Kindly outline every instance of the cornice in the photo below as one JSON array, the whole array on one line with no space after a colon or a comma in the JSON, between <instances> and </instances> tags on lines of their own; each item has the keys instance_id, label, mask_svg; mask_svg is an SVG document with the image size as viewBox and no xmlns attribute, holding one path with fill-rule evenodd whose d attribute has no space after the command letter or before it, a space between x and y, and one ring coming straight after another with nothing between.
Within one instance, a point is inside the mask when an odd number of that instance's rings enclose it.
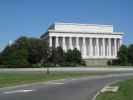
<instances>
[{"instance_id":1,"label":"cornice","mask_svg":"<svg viewBox=\"0 0 133 100\"><path fill-rule=\"evenodd\" d=\"M74 31L66 31L52 30L48 30L48 33L71 33L84 34L100 34L113 35L123 35L125 33L121 32L111 32L113 33L109 32L111 33L107 32L109 33L105 32L84 32L80 31L82 32L76 31L78 32Z\"/></svg>"}]
</instances>

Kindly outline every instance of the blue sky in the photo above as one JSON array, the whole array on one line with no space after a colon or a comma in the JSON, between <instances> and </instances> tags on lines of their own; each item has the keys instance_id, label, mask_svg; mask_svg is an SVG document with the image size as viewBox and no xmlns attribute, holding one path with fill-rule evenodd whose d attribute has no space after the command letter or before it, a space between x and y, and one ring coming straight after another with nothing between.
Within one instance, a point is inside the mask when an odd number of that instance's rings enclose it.
<instances>
[{"instance_id":1,"label":"blue sky","mask_svg":"<svg viewBox=\"0 0 133 100\"><path fill-rule=\"evenodd\" d=\"M79 23L100 24L110 24L114 25L114 30L116 31L125 32L124 39L124 43L127 44L133 43L133 0L0 0L0 48L2 48L6 46L9 40L14 40L21 36L38 37L44 33L47 29L49 25L55 22L69 22Z\"/></svg>"}]
</instances>

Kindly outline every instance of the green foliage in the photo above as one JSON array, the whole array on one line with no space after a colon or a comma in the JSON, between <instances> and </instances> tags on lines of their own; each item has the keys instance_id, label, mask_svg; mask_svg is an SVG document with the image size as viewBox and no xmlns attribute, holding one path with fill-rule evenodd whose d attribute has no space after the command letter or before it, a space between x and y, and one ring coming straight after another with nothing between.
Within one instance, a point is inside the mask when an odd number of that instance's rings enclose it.
<instances>
[{"instance_id":1,"label":"green foliage","mask_svg":"<svg viewBox=\"0 0 133 100\"><path fill-rule=\"evenodd\" d=\"M128 56L129 64L133 65L133 44L131 44L128 48Z\"/></svg>"},{"instance_id":2,"label":"green foliage","mask_svg":"<svg viewBox=\"0 0 133 100\"><path fill-rule=\"evenodd\" d=\"M65 66L74 66L85 65L85 64L82 60L81 54L80 51L76 50L78 49L70 50L69 50L66 52L65 53L61 47L56 47L58 48L51 48L50 52L51 51L52 52L48 55L50 55L49 61L48 62L43 64L43 67L49 66L51 67L62 66L60 67Z\"/></svg>"},{"instance_id":3,"label":"green foliage","mask_svg":"<svg viewBox=\"0 0 133 100\"><path fill-rule=\"evenodd\" d=\"M28 49L28 48L30 44L30 40L33 38L28 38L24 36L23 36L19 38L14 42L13 46L14 45L16 48L21 49Z\"/></svg>"},{"instance_id":4,"label":"green foliage","mask_svg":"<svg viewBox=\"0 0 133 100\"><path fill-rule=\"evenodd\" d=\"M118 60L120 65L124 65L124 66L128 64L128 48L124 45L123 44L120 48L119 52L118 53L118 59L120 60Z\"/></svg>"},{"instance_id":5,"label":"green foliage","mask_svg":"<svg viewBox=\"0 0 133 100\"><path fill-rule=\"evenodd\" d=\"M35 38L34 38L21 37L17 39L12 45L8 46L4 49L2 53L0 53L0 64L3 65L9 65L11 68L13 64L16 67L18 64L18 67L22 67L24 65L32 65L32 67L46 67L51 66L49 67L58 66L74 66L85 65L85 64L82 60L81 53L77 49L71 50L69 50L66 52L65 53L61 47L53 48L49 48L48 44L43 40Z\"/></svg>"},{"instance_id":6,"label":"green foliage","mask_svg":"<svg viewBox=\"0 0 133 100\"><path fill-rule=\"evenodd\" d=\"M1 60L1 64L6 65L28 65L29 63L27 59L28 59L28 51L27 50L29 45L29 41L27 37L21 37L17 39L12 45L8 45L3 51L1 54L0 58Z\"/></svg>"},{"instance_id":7,"label":"green foliage","mask_svg":"<svg viewBox=\"0 0 133 100\"><path fill-rule=\"evenodd\" d=\"M79 52L76 48L73 50L68 50L66 54L65 53L65 58L66 62L73 64L79 64L80 65L82 61L82 59L80 51Z\"/></svg>"},{"instance_id":8,"label":"green foliage","mask_svg":"<svg viewBox=\"0 0 133 100\"><path fill-rule=\"evenodd\" d=\"M110 64L115 65L119 65L124 66L133 65L133 44L131 44L131 46L130 44L128 48L126 45L122 45L119 50L118 55L117 53L118 59L110 61Z\"/></svg>"},{"instance_id":9,"label":"green foliage","mask_svg":"<svg viewBox=\"0 0 133 100\"><path fill-rule=\"evenodd\" d=\"M52 48L52 54L50 58L51 63L52 63L56 66L61 65L65 62L64 57L65 53L61 47L56 47L58 48Z\"/></svg>"},{"instance_id":10,"label":"green foliage","mask_svg":"<svg viewBox=\"0 0 133 100\"><path fill-rule=\"evenodd\" d=\"M101 94L97 96L96 100L133 100L133 80L131 79L132 80L128 80L120 82L112 85L117 86L119 86L119 88L117 92L109 92L99 93Z\"/></svg>"},{"instance_id":11,"label":"green foliage","mask_svg":"<svg viewBox=\"0 0 133 100\"><path fill-rule=\"evenodd\" d=\"M49 51L50 53L49 48L45 41L38 39L30 39L30 44L28 48L28 59L29 63L33 64L40 63L42 64L48 62L49 56Z\"/></svg>"},{"instance_id":12,"label":"green foliage","mask_svg":"<svg viewBox=\"0 0 133 100\"><path fill-rule=\"evenodd\" d=\"M21 65L24 65L29 64L27 60L28 54L26 50L24 49L20 49L15 47L15 45L10 46L12 47L6 47L2 54L1 55L0 60L1 58L1 64L6 65L19 65L17 64Z\"/></svg>"},{"instance_id":13,"label":"green foliage","mask_svg":"<svg viewBox=\"0 0 133 100\"><path fill-rule=\"evenodd\" d=\"M54 80L68 78L76 77L74 78L79 77L83 77L93 75L97 75L97 73L84 73L86 72L82 73L81 72L73 73L72 72L66 73L62 73L64 72L60 73L53 73L47 74L44 72L40 72L38 73L0 73L0 88L3 87L12 86L17 85L30 83L37 82ZM49 69L47 67L47 73Z\"/></svg>"},{"instance_id":14,"label":"green foliage","mask_svg":"<svg viewBox=\"0 0 133 100\"><path fill-rule=\"evenodd\" d=\"M49 52L48 45L42 40L34 38L21 37L17 39L11 46L7 46L0 55L0 64L3 65L26 65L38 63L42 63L47 62Z\"/></svg>"}]
</instances>

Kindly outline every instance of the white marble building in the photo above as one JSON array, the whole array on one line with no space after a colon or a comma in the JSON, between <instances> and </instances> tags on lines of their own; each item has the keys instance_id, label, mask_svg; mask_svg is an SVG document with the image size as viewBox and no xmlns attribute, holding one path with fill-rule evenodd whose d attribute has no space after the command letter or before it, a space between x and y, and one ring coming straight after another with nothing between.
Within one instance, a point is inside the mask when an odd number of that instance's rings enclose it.
<instances>
[{"instance_id":1,"label":"white marble building","mask_svg":"<svg viewBox=\"0 0 133 100\"><path fill-rule=\"evenodd\" d=\"M68 23L55 23L55 24L50 27L49 27L48 31L43 37L44 40L45 38L48 42L50 47L56 47L61 46L65 52L66 51L69 49L72 49L77 48L81 52L83 59L116 59L117 57L117 50L118 52L120 45L121 47L123 34L122 32L114 32L113 30L113 26L111 25L106 25L90 24L86 24Z\"/></svg>"}]
</instances>

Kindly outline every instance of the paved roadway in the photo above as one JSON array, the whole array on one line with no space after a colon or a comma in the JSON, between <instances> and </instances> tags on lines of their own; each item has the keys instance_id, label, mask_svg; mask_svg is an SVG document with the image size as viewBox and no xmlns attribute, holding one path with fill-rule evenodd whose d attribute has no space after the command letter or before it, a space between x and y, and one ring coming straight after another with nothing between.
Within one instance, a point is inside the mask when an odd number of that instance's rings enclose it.
<instances>
[{"instance_id":1,"label":"paved roadway","mask_svg":"<svg viewBox=\"0 0 133 100\"><path fill-rule=\"evenodd\" d=\"M52 81L45 83L31 84L33 85L24 86L9 88L0 89L0 100L92 100L92 99L97 92L98 91L102 88L109 83L111 83L119 80L123 80L131 78L133 78L133 74L132 73L128 74L127 73L125 74L114 74L98 76L92 76L84 78L74 79L69 79L56 81Z\"/></svg>"}]
</instances>

